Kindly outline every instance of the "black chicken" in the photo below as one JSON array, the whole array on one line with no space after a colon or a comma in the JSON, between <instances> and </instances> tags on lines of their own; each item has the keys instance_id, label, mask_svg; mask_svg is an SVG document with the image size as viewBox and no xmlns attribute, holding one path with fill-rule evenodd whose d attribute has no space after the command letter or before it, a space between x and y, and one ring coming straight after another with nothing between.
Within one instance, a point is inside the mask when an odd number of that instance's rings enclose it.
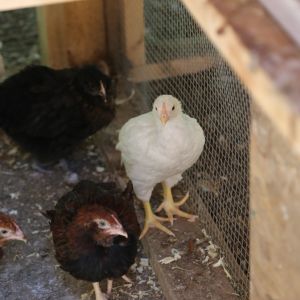
<instances>
[{"instance_id":1,"label":"black chicken","mask_svg":"<svg viewBox=\"0 0 300 300\"><path fill-rule=\"evenodd\" d=\"M111 98L111 79L100 71L96 66L90 65L78 68L55 70L45 66L30 66L4 81L0 86L0 127L17 143L26 150L32 153L42 167L56 162L67 155L83 140L111 122L115 114L115 108Z\"/></svg>"},{"instance_id":2,"label":"black chicken","mask_svg":"<svg viewBox=\"0 0 300 300\"><path fill-rule=\"evenodd\" d=\"M126 281L130 280L125 275L130 267L134 262L137 252L137 243L139 231L139 227L136 216L133 203L133 190L131 182L123 193L119 192L114 183L101 183L97 184L90 181L82 181L73 188L73 190L62 197L55 206L55 210L47 211L46 216L51 220L50 223L57 260L60 264L62 269L70 273L75 278L92 282L94 287L97 300L104 299L104 295L102 295L98 282L104 279L108 279L107 294L111 293L113 278L123 277Z\"/></svg>"}]
</instances>

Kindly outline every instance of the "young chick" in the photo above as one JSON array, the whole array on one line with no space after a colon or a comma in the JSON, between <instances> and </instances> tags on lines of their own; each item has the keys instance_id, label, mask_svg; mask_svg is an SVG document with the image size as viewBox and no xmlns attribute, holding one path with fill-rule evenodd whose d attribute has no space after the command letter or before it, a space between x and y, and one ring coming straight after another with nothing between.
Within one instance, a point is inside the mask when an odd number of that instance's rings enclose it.
<instances>
[{"instance_id":1,"label":"young chick","mask_svg":"<svg viewBox=\"0 0 300 300\"><path fill-rule=\"evenodd\" d=\"M179 209L180 206L185 203L188 198L188 194L178 202L174 202L171 189L175 185L182 179L182 173L192 166L198 159L203 149L205 141L205 137L202 129L196 119L190 117L182 112L181 104L179 100L170 95L161 95L154 101L152 111L129 120L121 129L119 135L119 142L116 148L121 151L122 160L125 166L126 172L132 182L135 193L138 198L143 201L145 213L145 224L140 239L144 236L150 227L156 227L170 235L174 234L159 222L166 219L158 217L151 211L150 200L153 189L157 183L162 183L164 194L164 200L157 211L164 209L170 222L173 223L173 216L176 215L182 217L191 219L196 217Z\"/></svg>"},{"instance_id":2,"label":"young chick","mask_svg":"<svg viewBox=\"0 0 300 300\"><path fill-rule=\"evenodd\" d=\"M110 294L112 287L112 279L122 277L127 280L126 274L129 268L134 262L137 251L137 237L139 232L139 228L133 204L133 191L131 182L122 194L117 190L115 184L111 183L101 183L97 184L90 181L81 181L73 190L62 197L55 206L55 210L47 211L47 216L50 220L50 227L52 232L56 259L60 264L62 269L70 273L75 278L92 282L93 284L97 300L102 300L106 298L101 292L98 282L104 279L108 279L108 288L107 293Z\"/></svg>"},{"instance_id":3,"label":"young chick","mask_svg":"<svg viewBox=\"0 0 300 300\"><path fill-rule=\"evenodd\" d=\"M4 214L0 212L0 259L2 258L3 254L2 246L8 241L11 240L17 240L26 241L25 237L22 231L16 223L11 217Z\"/></svg>"},{"instance_id":4,"label":"young chick","mask_svg":"<svg viewBox=\"0 0 300 300\"><path fill-rule=\"evenodd\" d=\"M79 143L111 122L115 114L115 108L110 96L111 86L111 79L100 71L96 66L90 65L79 68L56 70L43 66L32 66L28 67L4 81L0 86L0 125L9 136L24 149L32 154L38 163L36 168L42 168L54 163L68 155Z\"/></svg>"}]
</instances>

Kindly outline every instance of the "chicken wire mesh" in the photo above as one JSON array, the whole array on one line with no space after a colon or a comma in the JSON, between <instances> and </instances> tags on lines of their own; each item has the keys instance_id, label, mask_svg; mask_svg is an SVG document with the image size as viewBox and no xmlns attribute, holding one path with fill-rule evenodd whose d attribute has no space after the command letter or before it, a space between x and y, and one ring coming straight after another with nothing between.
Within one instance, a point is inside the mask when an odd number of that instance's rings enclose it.
<instances>
[{"instance_id":1,"label":"chicken wire mesh","mask_svg":"<svg viewBox=\"0 0 300 300\"><path fill-rule=\"evenodd\" d=\"M204 223L207 231L224 252L225 259L235 287L242 299L248 299L249 271L249 139L250 115L250 98L244 87L201 29L193 20L181 2L176 0L144 0L145 45L146 64L151 64L191 58L207 57L213 62L212 66L203 71L190 73L187 65L183 69L184 75L176 76L165 79L149 81L139 85L142 94L149 106L159 94L172 94L183 102L184 111L197 119L203 128L206 136L206 143L200 159L185 175L185 188L189 190L191 196L188 204L193 212L198 214L200 218ZM157 74L148 74L153 78Z\"/></svg>"}]
</instances>

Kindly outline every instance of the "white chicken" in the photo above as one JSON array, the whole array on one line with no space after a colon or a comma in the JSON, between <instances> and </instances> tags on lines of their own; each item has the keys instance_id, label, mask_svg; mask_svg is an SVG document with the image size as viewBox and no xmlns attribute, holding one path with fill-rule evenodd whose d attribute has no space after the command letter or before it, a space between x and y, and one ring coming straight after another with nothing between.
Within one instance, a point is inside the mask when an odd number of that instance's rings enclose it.
<instances>
[{"instance_id":1,"label":"white chicken","mask_svg":"<svg viewBox=\"0 0 300 300\"><path fill-rule=\"evenodd\" d=\"M196 119L190 117L182 112L181 104L179 100L170 95L161 95L154 101L152 111L141 115L131 119L121 128L119 135L119 141L116 147L121 151L121 159L125 166L126 172L132 183L137 198L143 201L145 213L145 221L144 228L140 236L140 239L144 236L150 227L155 227L165 232L170 235L174 235L171 231L160 223L160 221L169 220L173 225L173 216L175 215L189 219L195 217L179 209L180 206L185 203L189 196L188 192L185 197L178 202L174 202L171 189L175 185L182 179L182 173L193 165L198 159L203 149L205 141L205 137L202 129ZM150 204L150 200L153 189L157 183L162 183L164 195L164 200L157 210L158 211L164 209L169 219L167 219L156 216L153 212Z\"/></svg>"}]
</instances>

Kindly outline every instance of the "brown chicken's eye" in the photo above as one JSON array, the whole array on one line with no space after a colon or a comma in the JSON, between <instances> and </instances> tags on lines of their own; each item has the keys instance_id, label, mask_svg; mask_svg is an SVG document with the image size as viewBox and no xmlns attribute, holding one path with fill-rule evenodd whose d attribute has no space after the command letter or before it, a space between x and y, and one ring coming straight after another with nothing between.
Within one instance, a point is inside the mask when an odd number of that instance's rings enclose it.
<instances>
[{"instance_id":1,"label":"brown chicken's eye","mask_svg":"<svg viewBox=\"0 0 300 300\"><path fill-rule=\"evenodd\" d=\"M1 230L1 234L5 234L4 235L8 233L8 231L6 230Z\"/></svg>"},{"instance_id":2,"label":"brown chicken's eye","mask_svg":"<svg viewBox=\"0 0 300 300\"><path fill-rule=\"evenodd\" d=\"M172 111L174 111L175 107L174 105L172 108Z\"/></svg>"},{"instance_id":3,"label":"brown chicken's eye","mask_svg":"<svg viewBox=\"0 0 300 300\"><path fill-rule=\"evenodd\" d=\"M107 221L103 220L99 220L98 224L99 228L103 229L109 227Z\"/></svg>"}]
</instances>

